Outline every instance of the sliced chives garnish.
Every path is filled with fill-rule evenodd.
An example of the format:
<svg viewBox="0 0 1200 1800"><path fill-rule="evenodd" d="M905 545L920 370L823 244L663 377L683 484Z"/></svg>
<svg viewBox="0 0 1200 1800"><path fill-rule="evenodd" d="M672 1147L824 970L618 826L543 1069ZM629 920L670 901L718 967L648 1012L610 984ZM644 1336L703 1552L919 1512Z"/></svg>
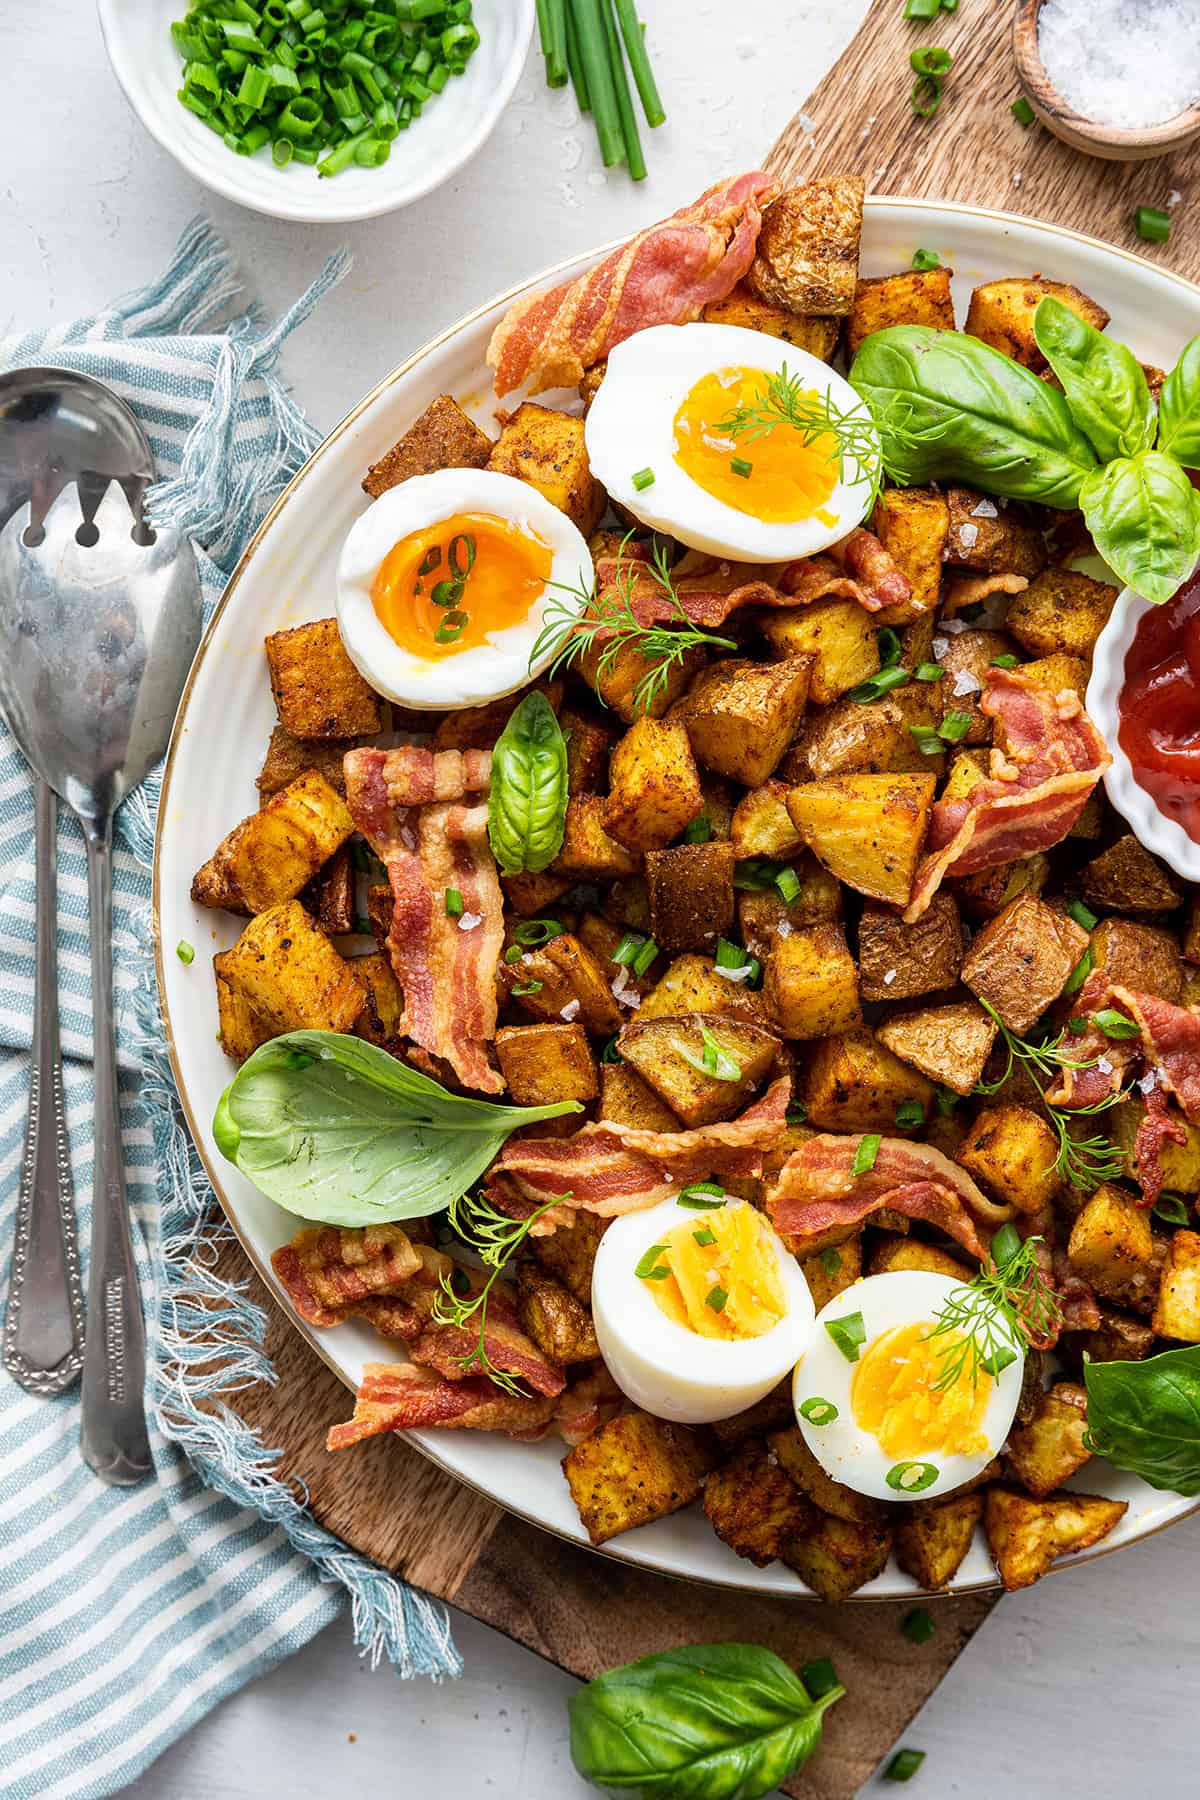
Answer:
<svg viewBox="0 0 1200 1800"><path fill-rule="evenodd" d="M1136 209L1134 220L1136 233L1143 240L1162 243L1167 242L1171 235L1172 222L1168 211L1143 206Z"/></svg>
<svg viewBox="0 0 1200 1800"><path fill-rule="evenodd" d="M655 476L653 469L648 466L634 473L631 479L633 487L640 493L654 484Z"/></svg>
<svg viewBox="0 0 1200 1800"><path fill-rule="evenodd" d="M904 1747L894 1755L884 1770L884 1779L895 1782L907 1782L915 1775L925 1759L925 1752Z"/></svg>
<svg viewBox="0 0 1200 1800"><path fill-rule="evenodd" d="M692 1232L693 1239L698 1245L705 1247L716 1243L716 1235L708 1226Z"/></svg>
<svg viewBox="0 0 1200 1800"><path fill-rule="evenodd" d="M905 20L912 21L927 22L933 20L939 13L941 0L906 0L903 16Z"/></svg>
<svg viewBox="0 0 1200 1800"><path fill-rule="evenodd" d="M881 669L887 670L899 664L901 660L903 648L899 635L893 628L885 626L879 629L876 635L877 648L880 658Z"/></svg>
<svg viewBox="0 0 1200 1800"><path fill-rule="evenodd" d="M938 662L922 662L913 673L914 680L927 683L940 680L945 672Z"/></svg>
<svg viewBox="0 0 1200 1800"><path fill-rule="evenodd" d="M688 844L698 844L710 841L712 836L712 825L707 815L702 814L687 825L683 835L684 842Z"/></svg>
<svg viewBox="0 0 1200 1800"><path fill-rule="evenodd" d="M713 1182L701 1182L688 1185L677 1197L677 1205L692 1210L713 1210L721 1208L726 1204L728 1196L720 1184Z"/></svg>
<svg viewBox="0 0 1200 1800"><path fill-rule="evenodd" d="M812 1396L801 1403L798 1409L799 1415L808 1422L819 1426L833 1422L839 1415L839 1410L834 1403L819 1396Z"/></svg>
<svg viewBox="0 0 1200 1800"><path fill-rule="evenodd" d="M952 711L946 715L938 729L938 735L944 742L953 743L961 741L971 729L973 715L960 711Z"/></svg>
<svg viewBox="0 0 1200 1800"><path fill-rule="evenodd" d="M461 917L464 911L464 903L461 891L455 888L446 888L444 898L444 902L446 915L452 918Z"/></svg>
<svg viewBox="0 0 1200 1800"><path fill-rule="evenodd" d="M820 1252L820 1259L823 1271L831 1280L840 1272L842 1266L841 1255L837 1248L828 1247Z"/></svg>
<svg viewBox="0 0 1200 1800"><path fill-rule="evenodd" d="M1091 1015L1091 1023L1100 1029L1106 1037L1112 1040L1132 1039L1141 1035L1141 1026L1115 1008L1105 1008Z"/></svg>
<svg viewBox="0 0 1200 1800"><path fill-rule="evenodd" d="M897 1126L904 1128L920 1127L924 1122L925 1118L924 1109L920 1102L913 1100L902 1101L896 1108L895 1119Z"/></svg>
<svg viewBox="0 0 1200 1800"><path fill-rule="evenodd" d="M863 1134L856 1150L852 1165L852 1174L857 1177L871 1171L875 1164L881 1143L881 1134Z"/></svg>
<svg viewBox="0 0 1200 1800"><path fill-rule="evenodd" d="M659 954L658 945L652 937L642 943L633 960L632 967L634 975L639 979L645 975Z"/></svg>
<svg viewBox="0 0 1200 1800"><path fill-rule="evenodd" d="M949 73L953 60L951 52L941 46L922 46L913 50L910 55L910 66L918 76L940 78Z"/></svg>
<svg viewBox="0 0 1200 1800"><path fill-rule="evenodd" d="M705 1302L714 1312L719 1313L723 1312L728 1300L727 1290L718 1285L713 1285L705 1297Z"/></svg>
<svg viewBox="0 0 1200 1800"><path fill-rule="evenodd" d="M659 1242L651 1245L638 1262L635 1269L636 1277L643 1280L659 1280L667 1278L671 1273L668 1266L659 1262L659 1258L666 1252L667 1244Z"/></svg>
<svg viewBox="0 0 1200 1800"><path fill-rule="evenodd" d="M1192 1221L1186 1202L1180 1195L1172 1193L1163 1193L1152 1209L1152 1216L1161 1222L1174 1226L1188 1227Z"/></svg>
<svg viewBox="0 0 1200 1800"><path fill-rule="evenodd" d="M1017 667L1018 659L1014 653L1004 653L990 660L989 666L1004 669L1011 669Z"/></svg>
<svg viewBox="0 0 1200 1800"><path fill-rule="evenodd" d="M544 984L539 980L532 980L513 986L511 992L514 997L520 997L533 995L541 991Z"/></svg>
<svg viewBox="0 0 1200 1800"><path fill-rule="evenodd" d="M1086 930L1090 931L1095 928L1098 923L1098 916L1093 912L1081 901L1076 899L1069 902L1066 908L1068 916Z"/></svg>
<svg viewBox="0 0 1200 1800"><path fill-rule="evenodd" d="M617 1045L617 1035L613 1034L606 1042L601 1052L600 1061L607 1064L615 1064L622 1061Z"/></svg>
<svg viewBox="0 0 1200 1800"><path fill-rule="evenodd" d="M914 270L924 272L940 267L940 258L937 252L920 248L914 252L911 265Z"/></svg>
<svg viewBox="0 0 1200 1800"><path fill-rule="evenodd" d="M789 1126L801 1126L807 1122L807 1109L803 1102L794 1099L786 1108L785 1123Z"/></svg>
<svg viewBox="0 0 1200 1800"><path fill-rule="evenodd" d="M753 464L745 459L738 457L733 457L730 462L731 473L743 478L749 478L752 472Z"/></svg>
<svg viewBox="0 0 1200 1800"><path fill-rule="evenodd" d="M189 965L194 961L195 955L194 947L186 940L180 940L176 948L176 955L183 964Z"/></svg>
<svg viewBox="0 0 1200 1800"><path fill-rule="evenodd" d="M1013 117L1022 127L1027 128L1035 122L1036 115L1028 98L1022 95L1011 104L1010 110Z"/></svg>
<svg viewBox="0 0 1200 1800"><path fill-rule="evenodd" d="M1063 989L1064 995L1072 995L1080 989L1093 967L1093 954L1090 945L1068 977Z"/></svg>
<svg viewBox="0 0 1200 1800"><path fill-rule="evenodd" d="M611 955L611 961L620 966L632 966L638 953L647 940L643 934L632 931L626 931Z"/></svg>
<svg viewBox="0 0 1200 1800"><path fill-rule="evenodd" d="M938 1468L932 1463L916 1461L903 1461L893 1466L884 1477L888 1486L897 1492L912 1493L924 1491L936 1482L939 1472Z"/></svg>
<svg viewBox="0 0 1200 1800"><path fill-rule="evenodd" d="M504 953L504 963L511 965L520 962L524 953L519 944L514 944L507 949Z"/></svg>
<svg viewBox="0 0 1200 1800"><path fill-rule="evenodd" d="M909 731L921 753L927 755L941 755L944 745L936 727L920 724L909 725Z"/></svg>
<svg viewBox="0 0 1200 1800"><path fill-rule="evenodd" d="M813 1700L818 1700L838 1686L839 1682L835 1667L828 1657L814 1660L802 1666L800 1670L801 1681Z"/></svg>
<svg viewBox="0 0 1200 1800"><path fill-rule="evenodd" d="M1017 1360L1017 1351L1011 1348L1002 1347L980 1358L980 1366L986 1374L995 1378Z"/></svg>
<svg viewBox="0 0 1200 1800"><path fill-rule="evenodd" d="M993 1237L989 1249L990 1258L998 1268L1007 1263L1020 1248L1022 1240L1014 1224L1007 1223L1000 1227Z"/></svg>
<svg viewBox="0 0 1200 1800"><path fill-rule="evenodd" d="M783 901L790 905L798 898L801 892L801 884L795 870L789 866L782 867L776 876L774 885Z"/></svg>
<svg viewBox="0 0 1200 1800"><path fill-rule="evenodd" d="M554 920L546 918L537 918L524 921L515 928L513 936L517 944L524 946L540 946L563 934L565 929L561 924Z"/></svg>
<svg viewBox="0 0 1200 1800"><path fill-rule="evenodd" d="M864 705L882 697L887 693L907 685L911 676L907 669L897 666L889 666L850 690L848 698L854 703Z"/></svg>
<svg viewBox="0 0 1200 1800"><path fill-rule="evenodd" d="M825 1329L845 1358L852 1363L858 1360L860 1348L865 1341L866 1336L863 1316L860 1310L825 1321Z"/></svg>

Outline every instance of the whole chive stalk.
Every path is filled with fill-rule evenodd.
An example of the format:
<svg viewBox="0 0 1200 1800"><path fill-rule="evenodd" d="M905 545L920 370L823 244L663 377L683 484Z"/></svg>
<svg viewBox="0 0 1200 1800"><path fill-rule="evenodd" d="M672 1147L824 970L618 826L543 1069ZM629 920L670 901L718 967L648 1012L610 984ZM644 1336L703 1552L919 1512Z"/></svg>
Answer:
<svg viewBox="0 0 1200 1800"><path fill-rule="evenodd" d="M616 11L631 69L648 125L652 128L660 127L666 117L645 47L643 29L637 15L634 0L616 0Z"/></svg>
<svg viewBox="0 0 1200 1800"><path fill-rule="evenodd" d="M591 102L604 167L613 167L624 160L625 151L604 26L599 0L570 0L579 47L581 61Z"/></svg>
<svg viewBox="0 0 1200 1800"><path fill-rule="evenodd" d="M647 171L623 57L612 0L599 0L602 14L612 80L625 150L625 156L631 177L635 182L645 179Z"/></svg>

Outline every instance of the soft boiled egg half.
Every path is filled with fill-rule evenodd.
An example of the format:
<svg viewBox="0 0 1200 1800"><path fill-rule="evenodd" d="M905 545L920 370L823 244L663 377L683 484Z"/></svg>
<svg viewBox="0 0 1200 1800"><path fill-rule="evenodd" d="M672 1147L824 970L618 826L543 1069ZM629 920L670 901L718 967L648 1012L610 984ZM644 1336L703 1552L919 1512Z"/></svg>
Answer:
<svg viewBox="0 0 1200 1800"><path fill-rule="evenodd" d="M812 555L844 537L862 520L870 502L879 441L865 404L841 376L809 353L767 334L724 324L648 327L614 348L586 418L585 437L591 468L615 501L647 525L699 551L736 561L771 563Z"/></svg>
<svg viewBox="0 0 1200 1800"><path fill-rule="evenodd" d="M1024 1346L996 1319L997 1353L977 1368L963 1333L953 1329L932 1335L952 1294L962 1295L964 1284L951 1277L923 1271L897 1271L867 1277L836 1296L819 1313L809 1348L794 1374L793 1393L797 1420L806 1443L831 1478L864 1494L890 1502L943 1496L976 1476L1002 1448L1014 1418L1022 1384Z"/></svg>
<svg viewBox="0 0 1200 1800"><path fill-rule="evenodd" d="M662 1419L693 1424L726 1418L756 1403L786 1375L807 1345L814 1321L814 1304L800 1266L762 1215L741 1199L692 1188L647 1210L619 1217L604 1231L594 1265L591 1302L601 1353L620 1388L631 1400Z"/></svg>
<svg viewBox="0 0 1200 1800"><path fill-rule="evenodd" d="M560 620L565 624L584 607L593 582L593 564L587 545L574 524L536 489L512 476L486 470L448 469L408 479L381 495L355 523L345 541L337 572L337 618L343 645L365 679L383 696L419 711L476 704L516 691L549 664L556 646L549 641L535 659L533 653L545 625Z"/></svg>

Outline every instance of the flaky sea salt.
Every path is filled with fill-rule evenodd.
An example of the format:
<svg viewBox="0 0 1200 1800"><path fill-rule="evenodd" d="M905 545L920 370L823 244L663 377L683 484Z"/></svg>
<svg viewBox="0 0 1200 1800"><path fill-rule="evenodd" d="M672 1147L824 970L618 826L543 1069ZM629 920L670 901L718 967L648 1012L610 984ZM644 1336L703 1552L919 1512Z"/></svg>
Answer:
<svg viewBox="0 0 1200 1800"><path fill-rule="evenodd" d="M961 669L956 674L952 689L952 695L957 698L973 693L981 691L981 683L978 677L968 669Z"/></svg>
<svg viewBox="0 0 1200 1800"><path fill-rule="evenodd" d="M934 657L939 661L942 659L949 647L949 638L940 634L934 636L932 640L932 649Z"/></svg>
<svg viewBox="0 0 1200 1800"><path fill-rule="evenodd" d="M781 919L775 928L777 936L781 938L787 938L791 936L793 932L793 926L787 919Z"/></svg>
<svg viewBox="0 0 1200 1800"><path fill-rule="evenodd" d="M960 618L945 618L940 621L941 632L956 635L971 629L970 622Z"/></svg>
<svg viewBox="0 0 1200 1800"><path fill-rule="evenodd" d="M1138 1080L1136 1084L1143 1095L1149 1095L1159 1085L1157 1071L1150 1070Z"/></svg>
<svg viewBox="0 0 1200 1800"><path fill-rule="evenodd" d="M1038 16L1038 49L1049 80L1063 100L1085 118L1124 129L1141 129L1172 119L1200 99L1200 0L1044 0Z"/></svg>
<svg viewBox="0 0 1200 1800"><path fill-rule="evenodd" d="M1101 1056L1097 1058L1095 1066L1100 1073L1107 1074L1111 1074L1114 1066L1111 1061L1105 1056Z"/></svg>
<svg viewBox="0 0 1200 1800"><path fill-rule="evenodd" d="M994 502L985 497L981 499L972 509L972 516L978 518L986 518L993 519L998 517L998 509Z"/></svg>
<svg viewBox="0 0 1200 1800"><path fill-rule="evenodd" d="M959 535L962 545L969 550L974 547L978 540L979 530L978 526L969 522L965 522L960 526Z"/></svg>
<svg viewBox="0 0 1200 1800"><path fill-rule="evenodd" d="M882 978L883 985L889 986L897 979L897 971L894 967L885 972Z"/></svg>
<svg viewBox="0 0 1200 1800"><path fill-rule="evenodd" d="M617 975L610 985L610 990L619 1003L630 1009L638 1009L641 1004L641 997L636 987L631 984L631 974L628 966L622 965L618 970Z"/></svg>
<svg viewBox="0 0 1200 1800"><path fill-rule="evenodd" d="M581 1002L577 999L572 999L561 1008L559 1016L566 1022L573 1022L581 1010Z"/></svg>
<svg viewBox="0 0 1200 1800"><path fill-rule="evenodd" d="M459 916L458 927L460 931L469 931L475 929L482 921L482 915L465 911Z"/></svg>

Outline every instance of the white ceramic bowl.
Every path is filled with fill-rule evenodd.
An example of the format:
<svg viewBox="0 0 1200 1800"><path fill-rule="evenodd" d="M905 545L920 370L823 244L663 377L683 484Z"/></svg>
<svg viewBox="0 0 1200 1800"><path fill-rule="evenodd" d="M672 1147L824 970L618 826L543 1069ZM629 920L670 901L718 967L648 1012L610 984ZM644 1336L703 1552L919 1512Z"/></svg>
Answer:
<svg viewBox="0 0 1200 1800"><path fill-rule="evenodd" d="M345 222L377 216L421 199L453 176L482 147L511 96L524 66L535 19L535 0L474 0L473 15L482 40L462 76L453 78L409 130L397 136L388 162L376 170L354 166L332 178L320 178L314 167L297 164L279 170L267 150L246 158L227 149L219 136L186 109L177 98L183 64L170 35L170 23L186 11L180 0L97 0L101 29L111 66L133 110L154 139L204 186L261 214L313 224Z"/></svg>
<svg viewBox="0 0 1200 1800"><path fill-rule="evenodd" d="M1186 833L1180 825L1162 813L1152 795L1135 779L1131 764L1119 741L1118 697L1124 681L1125 659L1139 622L1152 604L1127 587L1121 594L1096 644L1085 704L1114 759L1103 779L1110 800L1144 846L1189 882L1200 882L1200 844Z"/></svg>

